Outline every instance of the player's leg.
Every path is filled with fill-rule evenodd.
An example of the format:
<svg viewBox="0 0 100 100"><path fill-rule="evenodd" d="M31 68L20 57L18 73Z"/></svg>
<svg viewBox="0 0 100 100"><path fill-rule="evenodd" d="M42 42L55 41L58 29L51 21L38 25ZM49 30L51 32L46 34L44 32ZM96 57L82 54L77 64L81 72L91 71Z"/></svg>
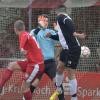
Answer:
<svg viewBox="0 0 100 100"><path fill-rule="evenodd" d="M32 82L32 84L30 85L30 89L32 94L38 85L43 75L45 73L45 68L44 68L44 73L40 75L38 75L38 77ZM45 66L46 67L46 66Z"/></svg>
<svg viewBox="0 0 100 100"><path fill-rule="evenodd" d="M25 74L25 81L23 83L22 87L24 95L25 100L32 100L32 94L30 89L30 85L33 81L35 79L39 76L42 75L42 74L44 70L44 64L40 64L38 65L37 63L36 66L35 64L33 68L33 66L28 66Z"/></svg>
<svg viewBox="0 0 100 100"><path fill-rule="evenodd" d="M77 66L77 65L79 61L81 50L81 48L80 47L76 47L72 50L71 51L70 55L69 53L69 58L67 63L66 64L67 68L68 66L68 74L69 84L70 88L69 86L70 90L70 95L72 96L71 99L72 100L77 100L77 80L75 74Z"/></svg>
<svg viewBox="0 0 100 100"><path fill-rule="evenodd" d="M61 84L62 84L64 76L63 73L65 64L68 59L68 50L62 50L60 54L60 55L57 68L56 80L56 84L58 88Z"/></svg>
<svg viewBox="0 0 100 100"><path fill-rule="evenodd" d="M12 75L13 72L17 70L25 71L26 70L27 62L28 61L19 61L15 62L12 62L8 64L8 69L7 67L5 71L4 71L0 80L0 92L2 92L2 89L5 83L9 80Z"/></svg>
<svg viewBox="0 0 100 100"><path fill-rule="evenodd" d="M35 67L31 66L30 65L30 69L28 66L25 74L25 80L23 81L22 88L24 95L25 100L32 100L32 94L30 88L30 86L34 78L35 78L39 71L39 66L33 66Z"/></svg>
<svg viewBox="0 0 100 100"><path fill-rule="evenodd" d="M75 74L75 70L70 68L68 68L68 77L69 81L70 95L72 96L71 99L72 100L77 100L77 80Z"/></svg>
<svg viewBox="0 0 100 100"><path fill-rule="evenodd" d="M54 93L50 98L50 100L55 100L55 99L58 95L59 99L60 100L65 100L64 97L64 91L62 87L63 78L64 78L63 72L64 70L64 66L63 68L64 64L60 61L58 63L56 76L55 80L56 84L56 87L57 89Z"/></svg>
<svg viewBox="0 0 100 100"><path fill-rule="evenodd" d="M29 93L28 94L24 94L25 96L23 96L23 100L25 100L25 96L27 96L28 95L30 97L32 97L31 94L34 93L34 90L36 89L37 86L37 87L40 81L40 78L37 78L32 82L32 84L30 84L30 90L28 89L27 91L29 91ZM22 88L24 88L22 84ZM31 93L30 93L31 90ZM30 96L29 95L30 95Z"/></svg>
<svg viewBox="0 0 100 100"><path fill-rule="evenodd" d="M36 88L38 85L42 77L42 75L38 77L36 77L38 78L34 80L34 81L30 86L31 93L33 93Z"/></svg>
<svg viewBox="0 0 100 100"><path fill-rule="evenodd" d="M6 82L7 81L9 80L12 75L12 73L16 70L21 70L20 66L16 63L18 62L11 62L10 64L9 62L8 68L6 68L2 75L1 79L0 80L0 86L1 90L0 88L1 91L0 92L2 92L2 88Z"/></svg>
<svg viewBox="0 0 100 100"><path fill-rule="evenodd" d="M44 74L45 72L52 81L54 77L55 77L56 73L56 65L55 60L51 59L53 60L49 59L51 60L46 60L44 61L45 67ZM40 80L41 80L42 76L42 75L37 79L35 81L35 83L34 81L30 87L32 93L33 93L35 89L38 85ZM52 65L52 63L53 63L53 64Z"/></svg>
<svg viewBox="0 0 100 100"><path fill-rule="evenodd" d="M68 59L68 50L62 50L60 54L60 55L57 68L56 80L56 84L58 93L56 92L51 96L51 100L56 100L54 99L56 96L56 94L61 94L62 90L61 90L60 86L62 83L64 78L64 74L63 73L65 64Z"/></svg>
<svg viewBox="0 0 100 100"><path fill-rule="evenodd" d="M57 66L55 60L54 61L48 60L49 61L45 61L45 73L47 74L50 79L54 81L54 85L55 83L55 79ZM33 93L35 89L38 85L39 81L40 81L41 77L38 78L34 81L30 87L31 92ZM64 92L62 84L60 86L62 90L62 93L59 95L58 96L59 100L65 100L64 97Z"/></svg>
<svg viewBox="0 0 100 100"><path fill-rule="evenodd" d="M52 81L53 79L54 85L55 83L55 79L57 67L57 65L55 61L55 60L52 59L52 60L45 61L45 72ZM64 97L64 92L62 84L60 86L62 90L62 92L59 96L58 94L58 99L61 100L65 100Z"/></svg>
<svg viewBox="0 0 100 100"><path fill-rule="evenodd" d="M25 79L22 84L22 90L24 95L23 100L32 100L32 94L30 90L30 86L29 88L30 84L31 83L27 83Z"/></svg>
<svg viewBox="0 0 100 100"><path fill-rule="evenodd" d="M56 71L56 64L54 59L48 59L50 60L46 60L44 61L45 67L44 74L45 72L52 81L54 77L55 79ZM32 93L33 93L35 89L38 85L40 80L41 80L42 76L43 75L39 76L39 78L35 80L35 83L34 81L30 87Z"/></svg>

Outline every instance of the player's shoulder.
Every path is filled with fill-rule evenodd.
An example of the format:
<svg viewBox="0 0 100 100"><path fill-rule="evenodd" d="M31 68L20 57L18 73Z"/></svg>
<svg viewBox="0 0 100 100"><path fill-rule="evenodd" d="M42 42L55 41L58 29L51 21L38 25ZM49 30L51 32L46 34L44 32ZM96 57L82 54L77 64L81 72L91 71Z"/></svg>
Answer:
<svg viewBox="0 0 100 100"><path fill-rule="evenodd" d="M35 30L36 29L32 29L30 32L30 35L33 35Z"/></svg>
<svg viewBox="0 0 100 100"><path fill-rule="evenodd" d="M36 28L32 30L31 29L30 35L37 35L39 33L41 29L38 27Z"/></svg>
<svg viewBox="0 0 100 100"><path fill-rule="evenodd" d="M28 39L29 38L29 34L26 30L25 32L22 32L20 36L19 34L19 38L22 39Z"/></svg>
<svg viewBox="0 0 100 100"><path fill-rule="evenodd" d="M67 19L71 19L72 21L72 19L68 14L64 13L60 13L57 18L59 20L64 19L62 20Z"/></svg>
<svg viewBox="0 0 100 100"><path fill-rule="evenodd" d="M26 31L25 31L21 33L21 36L27 36L29 33Z"/></svg>

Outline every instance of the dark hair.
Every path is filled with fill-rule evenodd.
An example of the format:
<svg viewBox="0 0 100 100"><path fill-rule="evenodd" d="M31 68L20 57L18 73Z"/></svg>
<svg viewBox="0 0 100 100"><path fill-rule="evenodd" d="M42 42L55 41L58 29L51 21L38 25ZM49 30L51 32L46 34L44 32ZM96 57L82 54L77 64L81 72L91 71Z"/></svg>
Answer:
<svg viewBox="0 0 100 100"><path fill-rule="evenodd" d="M17 20L14 24L14 29L15 27L18 31L22 31L25 30L25 25L23 21L21 20Z"/></svg>
<svg viewBox="0 0 100 100"><path fill-rule="evenodd" d="M46 14L42 14L38 16L45 16L43 17L48 18L50 17Z"/></svg>

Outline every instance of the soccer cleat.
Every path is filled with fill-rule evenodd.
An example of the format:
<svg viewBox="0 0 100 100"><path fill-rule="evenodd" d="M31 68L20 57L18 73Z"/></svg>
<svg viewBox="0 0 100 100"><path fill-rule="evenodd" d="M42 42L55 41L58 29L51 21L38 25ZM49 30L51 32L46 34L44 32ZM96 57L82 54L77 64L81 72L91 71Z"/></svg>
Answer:
<svg viewBox="0 0 100 100"><path fill-rule="evenodd" d="M60 93L57 91L55 91L50 98L50 100L56 100L56 99Z"/></svg>
<svg viewBox="0 0 100 100"><path fill-rule="evenodd" d="M61 87L57 87L56 91L54 92L50 98L50 100L57 100L55 99L59 96L58 95L62 93L62 88Z"/></svg>

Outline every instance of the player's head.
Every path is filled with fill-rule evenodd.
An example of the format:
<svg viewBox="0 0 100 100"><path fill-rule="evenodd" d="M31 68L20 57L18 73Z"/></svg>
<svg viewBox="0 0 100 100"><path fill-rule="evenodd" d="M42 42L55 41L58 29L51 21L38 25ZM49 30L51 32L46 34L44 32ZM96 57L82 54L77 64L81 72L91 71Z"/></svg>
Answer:
<svg viewBox="0 0 100 100"><path fill-rule="evenodd" d="M48 26L48 22L49 18L48 15L44 14L42 14L38 16L38 23L39 27L43 28L47 28Z"/></svg>
<svg viewBox="0 0 100 100"><path fill-rule="evenodd" d="M21 20L17 20L14 24L14 29L15 33L19 35L22 31L25 31L25 25L23 21Z"/></svg>
<svg viewBox="0 0 100 100"><path fill-rule="evenodd" d="M63 5L58 6L55 10L56 14L62 13L66 13L67 8Z"/></svg>

